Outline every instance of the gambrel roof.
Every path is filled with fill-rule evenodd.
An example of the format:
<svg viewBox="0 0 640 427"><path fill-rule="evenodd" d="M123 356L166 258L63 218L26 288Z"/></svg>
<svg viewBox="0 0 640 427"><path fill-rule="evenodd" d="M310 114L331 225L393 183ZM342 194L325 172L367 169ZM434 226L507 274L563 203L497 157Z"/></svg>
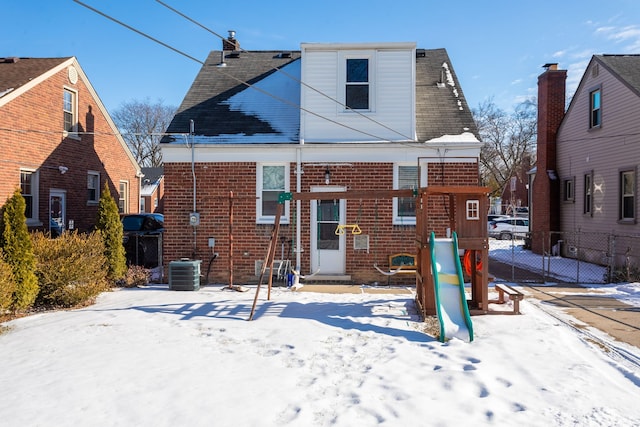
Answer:
<svg viewBox="0 0 640 427"><path fill-rule="evenodd" d="M209 143L298 143L300 130L300 71L301 51L259 51L212 51L197 76L167 130L168 134L182 134L164 137L162 142L184 142L184 134L189 133L191 119L195 124L194 134L205 137ZM478 136L475 123L447 53L445 49L416 49L416 130L418 141L423 142L447 136L468 133Z"/></svg>

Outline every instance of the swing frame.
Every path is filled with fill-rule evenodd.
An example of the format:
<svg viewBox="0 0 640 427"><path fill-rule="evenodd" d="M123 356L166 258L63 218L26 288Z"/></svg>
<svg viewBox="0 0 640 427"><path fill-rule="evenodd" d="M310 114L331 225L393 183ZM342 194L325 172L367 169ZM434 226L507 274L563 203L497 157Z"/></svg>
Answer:
<svg viewBox="0 0 640 427"><path fill-rule="evenodd" d="M429 200L434 197L442 197L449 216L449 231L457 231L459 248L472 251L472 256L478 254L484 266L488 266L488 241L486 221L471 221L465 220L465 210L460 207L466 199L473 198L479 201L480 212L486 212L489 191L488 187L460 186L431 186L418 189L384 190L355 190L339 192L283 192L279 196L270 242L262 268L249 319L253 319L260 290L267 266L272 269L280 224L285 202L295 200L306 201L324 199L387 199L397 197L419 197L416 207L416 245L418 249L416 261L416 302L423 318L435 312L435 302L433 278L429 272L431 268L431 260L429 254L429 236L435 227L431 224L427 208ZM472 297L469 303L471 314L488 314L488 269L476 270L476 264L472 263L471 285ZM268 300L272 285L272 278L269 274L268 285Z"/></svg>

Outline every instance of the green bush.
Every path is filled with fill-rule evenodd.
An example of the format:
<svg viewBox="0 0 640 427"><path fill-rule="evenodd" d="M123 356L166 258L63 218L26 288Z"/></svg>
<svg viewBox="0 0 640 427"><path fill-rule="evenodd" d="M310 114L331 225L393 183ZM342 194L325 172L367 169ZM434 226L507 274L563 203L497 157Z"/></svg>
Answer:
<svg viewBox="0 0 640 427"><path fill-rule="evenodd" d="M125 274L127 269L126 262L126 256L123 241L123 228L117 205L114 199L111 195L108 184L105 181L105 185L100 197L98 211L98 216L96 224L96 228L102 233L104 244L104 253L108 261L108 276L110 280L116 281L122 278Z"/></svg>
<svg viewBox="0 0 640 427"><path fill-rule="evenodd" d="M34 303L39 291L37 278L35 274L35 258L33 253L31 240L26 223L25 211L26 203L19 189L15 189L13 196L9 198L3 207L0 218L0 247L3 251L3 258L11 267L16 284L16 288L13 294L11 309L17 311L29 309Z"/></svg>
<svg viewBox="0 0 640 427"><path fill-rule="evenodd" d="M2 252L0 248L0 315L9 310L12 304L13 296L17 286L14 279L12 270L10 265L5 262L2 258Z"/></svg>
<svg viewBox="0 0 640 427"><path fill-rule="evenodd" d="M107 260L104 254L104 245L101 234L96 232L87 235L74 232L66 232L56 239L52 239L40 232L32 234L34 252L37 260L36 273L39 281L40 291L36 302L37 306L54 307L71 307L91 303L100 293L109 289L109 283L107 279Z"/></svg>

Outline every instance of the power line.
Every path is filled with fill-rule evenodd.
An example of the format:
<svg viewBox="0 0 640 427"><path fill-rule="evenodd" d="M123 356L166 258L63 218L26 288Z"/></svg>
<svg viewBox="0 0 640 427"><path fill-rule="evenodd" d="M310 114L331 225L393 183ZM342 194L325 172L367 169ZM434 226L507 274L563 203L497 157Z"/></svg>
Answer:
<svg viewBox="0 0 640 427"><path fill-rule="evenodd" d="M110 20L123 26L128 29L161 45L171 50L203 65L205 64L203 62L173 47L157 39L122 22L92 7L78 0L72 0L75 2L93 11Z"/></svg>
<svg viewBox="0 0 640 427"><path fill-rule="evenodd" d="M395 142L388 139L376 135L350 126L319 114L305 108L300 105L275 95L243 80L223 71L221 68L216 67L217 71L226 76L246 86L254 89L277 100L307 113L345 128L381 141L390 142ZM75 2L124 27L165 47L202 65L205 65L205 63L149 35L126 24L78 0L72 0ZM414 138L409 138L395 131L393 131L412 141ZM206 29L219 37L214 31ZM276 67L274 70L278 70Z"/></svg>
<svg viewBox="0 0 640 427"><path fill-rule="evenodd" d="M408 136L374 119L358 110L354 109L332 97L310 85L306 83L294 76L284 71L280 67L275 67L271 69L281 73L292 80L330 100L345 109L355 113L368 120L409 140L414 140L414 138ZM160 0L155 0L157 2L179 15L224 41L226 40L226 38L172 7ZM239 47L240 51L251 55L251 52ZM389 142L392 142L387 139L379 138Z"/></svg>

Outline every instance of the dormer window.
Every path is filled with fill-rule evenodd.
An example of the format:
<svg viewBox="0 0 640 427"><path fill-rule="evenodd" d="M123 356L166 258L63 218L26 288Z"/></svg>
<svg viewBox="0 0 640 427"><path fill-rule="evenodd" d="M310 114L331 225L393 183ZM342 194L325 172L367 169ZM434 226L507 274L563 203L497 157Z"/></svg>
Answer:
<svg viewBox="0 0 640 427"><path fill-rule="evenodd" d="M369 81L369 59L365 58L350 58L346 60L346 71L345 104L348 108L356 110L370 110L369 94L370 90Z"/></svg>

